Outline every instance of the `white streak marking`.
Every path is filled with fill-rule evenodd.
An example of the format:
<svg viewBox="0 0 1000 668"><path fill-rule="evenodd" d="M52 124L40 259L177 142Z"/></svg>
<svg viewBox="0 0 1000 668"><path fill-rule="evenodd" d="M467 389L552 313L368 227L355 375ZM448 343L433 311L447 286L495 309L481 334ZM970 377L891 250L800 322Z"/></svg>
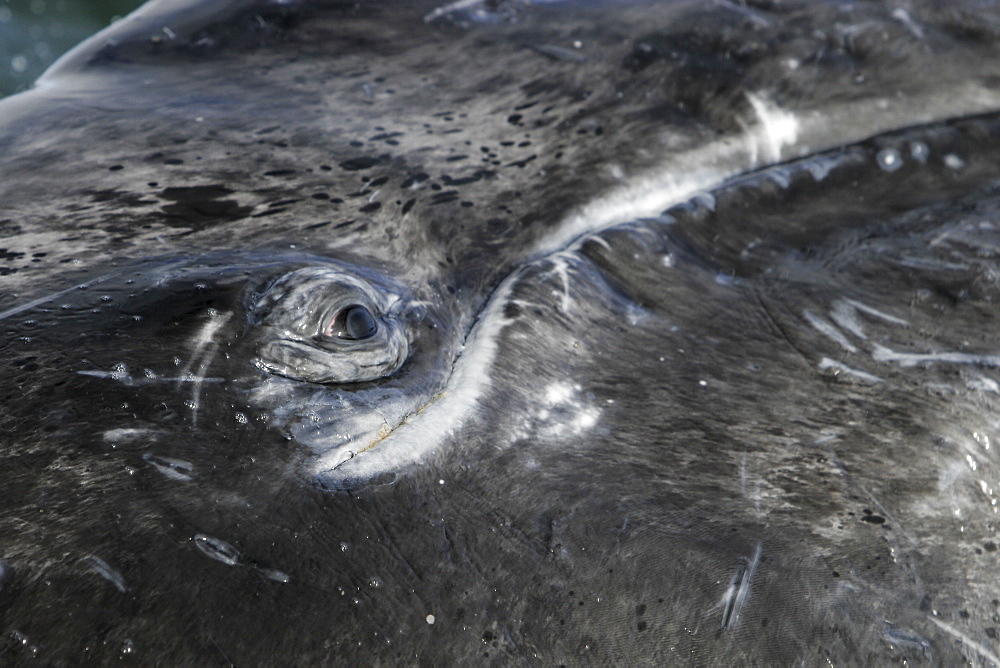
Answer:
<svg viewBox="0 0 1000 668"><path fill-rule="evenodd" d="M458 0L438 8L427 14L424 18L424 22L430 22L442 16L455 11L472 8L481 3L482 0Z"/></svg>
<svg viewBox="0 0 1000 668"><path fill-rule="evenodd" d="M874 317L879 318L887 322L903 326L909 326L909 322L878 310L865 304L852 299L845 299L846 303L863 312Z"/></svg>
<svg viewBox="0 0 1000 668"><path fill-rule="evenodd" d="M128 590L126 583L122 575L105 561L97 556L88 556L82 560L91 571L99 575L113 585L122 593L126 593Z"/></svg>
<svg viewBox="0 0 1000 668"><path fill-rule="evenodd" d="M838 361L833 360L824 356L818 366L822 370L832 369L836 371L848 374L870 383L875 383L882 382L882 378L860 370L854 369Z"/></svg>
<svg viewBox="0 0 1000 668"><path fill-rule="evenodd" d="M774 105L770 104L767 100L747 91L746 97L754 109L760 121L769 152L768 160L776 162L782 158L782 147L793 144L798 140L799 130L799 123L793 114L785 111Z"/></svg>
<svg viewBox="0 0 1000 668"><path fill-rule="evenodd" d="M54 300L66 294L79 290L85 289L103 282L118 276L121 272L114 272L94 279L48 295L39 298L19 306L10 308L4 311L0 312L0 321Z"/></svg>
<svg viewBox="0 0 1000 668"><path fill-rule="evenodd" d="M951 625L929 614L927 618L940 628L965 644L978 653L982 657L993 663L996 666L1000 666L1000 658L984 645L975 641L968 636Z"/></svg>
<svg viewBox="0 0 1000 668"><path fill-rule="evenodd" d="M207 349L200 360L198 370L193 379L191 400L193 407L192 424L197 424L200 395L203 383L206 379L207 372L218 351L219 344L213 340L216 334L232 316L231 312L224 315L213 314L200 331L195 340L195 351L192 357L192 362L198 354L208 345ZM182 377L188 374L182 373Z"/></svg>
<svg viewBox="0 0 1000 668"><path fill-rule="evenodd" d="M918 39L923 40L925 36L923 29L911 16L906 10L900 7L896 7L892 12L892 17L901 23L905 27Z"/></svg>
<svg viewBox="0 0 1000 668"><path fill-rule="evenodd" d="M931 353L922 354L916 353L900 353L876 344L871 355L876 361L887 362L897 362L903 367L910 367L923 363L940 362L944 363L977 365L993 367L1000 367L1000 355L976 354L953 352Z"/></svg>
<svg viewBox="0 0 1000 668"><path fill-rule="evenodd" d="M723 616L720 628L724 630L734 625L739 618L749 593L750 581L759 562L761 554L761 546L759 542L751 559L739 567L723 597Z"/></svg>
<svg viewBox="0 0 1000 668"><path fill-rule="evenodd" d="M828 337L849 352L855 353L859 350L846 338L843 333L830 323L808 310L804 310L803 315L808 322L823 335Z"/></svg>
<svg viewBox="0 0 1000 668"><path fill-rule="evenodd" d="M830 311L830 315L834 322L843 329L861 339L867 339L860 322L857 317L857 309L847 300L838 299L834 302L833 307Z"/></svg>

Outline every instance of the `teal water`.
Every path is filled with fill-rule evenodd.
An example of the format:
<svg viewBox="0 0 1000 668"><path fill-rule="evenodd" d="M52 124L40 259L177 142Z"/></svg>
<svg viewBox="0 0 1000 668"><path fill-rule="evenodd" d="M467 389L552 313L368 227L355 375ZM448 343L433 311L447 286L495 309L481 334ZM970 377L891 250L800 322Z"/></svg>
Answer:
<svg viewBox="0 0 1000 668"><path fill-rule="evenodd" d="M44 70L61 55L84 39L107 26L116 19L127 14L142 4L143 0L0 0L0 98L27 89Z"/></svg>

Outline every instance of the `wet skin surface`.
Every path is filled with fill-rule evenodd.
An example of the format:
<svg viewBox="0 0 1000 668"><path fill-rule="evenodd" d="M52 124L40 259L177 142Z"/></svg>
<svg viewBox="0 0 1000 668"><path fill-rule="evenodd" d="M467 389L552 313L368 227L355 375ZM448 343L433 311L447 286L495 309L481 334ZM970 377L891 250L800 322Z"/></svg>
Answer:
<svg viewBox="0 0 1000 668"><path fill-rule="evenodd" d="M1000 239L997 103L998 44L988 8L832 4L568 3L440 6L432 3L158 3L56 68L43 89L3 103L3 267L0 528L0 650L7 661L241 664L275 660L318 663L916 663L997 662L998 642L996 396L1000 391L994 331Z"/></svg>

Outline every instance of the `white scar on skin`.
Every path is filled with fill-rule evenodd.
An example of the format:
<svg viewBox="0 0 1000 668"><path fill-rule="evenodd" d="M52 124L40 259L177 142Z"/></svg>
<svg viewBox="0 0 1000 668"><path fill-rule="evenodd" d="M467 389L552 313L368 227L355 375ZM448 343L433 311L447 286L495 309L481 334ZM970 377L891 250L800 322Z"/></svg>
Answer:
<svg viewBox="0 0 1000 668"><path fill-rule="evenodd" d="M206 374L218 352L219 343L213 339L217 333L226 323L232 317L232 313L220 314L212 312L208 320L202 327L194 338L194 344L190 360L179 376L192 382L191 402L192 414L192 423L196 425L198 420L199 402L202 386L206 379ZM200 355L197 373L191 373L190 369Z"/></svg>
<svg viewBox="0 0 1000 668"><path fill-rule="evenodd" d="M881 378L863 371L852 368L838 361L823 357L818 366L822 370L833 370L837 373L844 373L855 377L864 382L872 384L882 382Z"/></svg>
<svg viewBox="0 0 1000 668"><path fill-rule="evenodd" d="M841 331L827 321L808 310L803 310L803 317L818 331L825 336L838 344L847 351L853 353L859 352L858 350L846 337Z"/></svg>
<svg viewBox="0 0 1000 668"><path fill-rule="evenodd" d="M3 320L52 301L64 295L99 284L118 276L122 272L117 272L108 274L54 293L41 297L26 303L0 312L0 320Z"/></svg>
<svg viewBox="0 0 1000 668"><path fill-rule="evenodd" d="M995 666L1000 666L1000 656L996 655L986 646L974 640L953 626L929 614L928 619L944 631L963 643L976 652L983 658L989 661Z"/></svg>
<svg viewBox="0 0 1000 668"><path fill-rule="evenodd" d="M993 367L1000 367L1000 355L951 352L929 353L924 354L916 353L900 353L877 344L873 346L872 358L881 362L897 362L903 367L911 367L918 364L938 362L942 363L975 365Z"/></svg>

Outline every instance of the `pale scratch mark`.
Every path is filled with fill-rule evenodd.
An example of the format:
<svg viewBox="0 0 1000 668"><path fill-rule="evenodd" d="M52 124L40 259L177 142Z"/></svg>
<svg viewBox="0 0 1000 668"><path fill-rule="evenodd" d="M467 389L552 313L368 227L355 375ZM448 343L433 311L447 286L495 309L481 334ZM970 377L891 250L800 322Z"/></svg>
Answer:
<svg viewBox="0 0 1000 668"><path fill-rule="evenodd" d="M772 104L765 99L748 91L745 95L757 115L766 145L769 151L768 159L775 162L781 159L783 146L794 144L798 140L799 130L799 122L792 113L787 112Z"/></svg>
<svg viewBox="0 0 1000 668"><path fill-rule="evenodd" d="M747 460L748 454L744 451L742 454L740 468L740 483L741 495L745 497L749 497L753 502L756 513L760 516L761 510L761 484L759 479L754 482L752 493L748 495L748 489L750 481L750 474L748 470Z"/></svg>
<svg viewBox="0 0 1000 668"><path fill-rule="evenodd" d="M741 15L756 25L762 27L768 27L772 24L768 19L759 12L741 4L737 4L728 0L716 0L716 4Z"/></svg>
<svg viewBox="0 0 1000 668"><path fill-rule="evenodd" d="M808 310L803 310L803 317L817 330L822 334L835 342L849 352L854 353L859 351L846 337L841 331L827 321Z"/></svg>
<svg viewBox="0 0 1000 668"><path fill-rule="evenodd" d="M903 319L890 315L856 300L852 299L844 299L845 302L856 309L869 315L883 320L892 324L908 327L910 323Z"/></svg>
<svg viewBox="0 0 1000 668"><path fill-rule="evenodd" d="M902 367L911 367L922 363L939 362L953 364L962 364L995 367L1000 367L1000 355L980 354L953 352L929 353L924 354L916 353L901 353L876 344L872 352L873 359L882 362L897 362Z"/></svg>
<svg viewBox="0 0 1000 668"><path fill-rule="evenodd" d="M857 316L857 309L847 300L838 299L834 303L832 308L829 313L835 324L861 339L868 339Z"/></svg>
<svg viewBox="0 0 1000 668"><path fill-rule="evenodd" d="M995 665L993 666L1000 666L1000 658L984 645L972 639L967 635L951 625L929 614L927 618L940 628L962 642L975 651L982 657Z"/></svg>
<svg viewBox="0 0 1000 668"><path fill-rule="evenodd" d="M725 630L737 622L747 599L749 593L750 581L759 562L761 554L761 546L758 542L752 557L748 560L742 560L731 580L723 599L723 615L720 629Z"/></svg>
<svg viewBox="0 0 1000 668"><path fill-rule="evenodd" d="M118 371L88 370L81 370L76 372L79 375L114 380L121 382L127 386L133 386L145 384L170 383L206 382L215 383L223 382L226 379L219 377L194 378L190 374L186 377L165 377L143 378L137 379L128 374L123 374Z"/></svg>
<svg viewBox="0 0 1000 668"><path fill-rule="evenodd" d="M904 8L898 7L892 11L892 17L898 21L918 39L922 40L926 37L923 29Z"/></svg>
<svg viewBox="0 0 1000 668"><path fill-rule="evenodd" d="M570 252L563 252L555 255L549 259L552 269L551 273L556 275L561 281L563 288L562 292L561 311L568 313L571 305L570 290L570 281L569 274L571 270L571 263L576 259Z"/></svg>
<svg viewBox="0 0 1000 668"><path fill-rule="evenodd" d="M79 290L83 290L111 279L119 275L122 272L114 272L71 287L36 299L16 307L0 312L0 321L19 314L46 303L50 302L66 294Z"/></svg>
<svg viewBox="0 0 1000 668"><path fill-rule="evenodd" d="M863 313L874 318L880 319L888 323L904 327L909 327L908 321L893 316L853 299L836 299L830 311L830 315L836 324L862 340L866 340L867 336L858 317L859 313Z"/></svg>
<svg viewBox="0 0 1000 668"><path fill-rule="evenodd" d="M192 417L192 423L197 425L199 403L202 386L206 379L208 370L218 353L219 345L213 338L232 316L232 312L222 315L212 313L212 315L199 332L195 340L194 352L188 365L181 377L189 375L190 366L203 350L197 372L193 374L191 399Z"/></svg>
<svg viewBox="0 0 1000 668"><path fill-rule="evenodd" d="M482 0L458 0L442 6L435 9L424 17L424 22L431 22L440 17L453 12L471 8L481 4Z"/></svg>
<svg viewBox="0 0 1000 668"><path fill-rule="evenodd" d="M842 373L853 376L866 383L875 384L883 381L883 379L867 372L852 368L838 361L823 357L818 366L822 371L833 370L836 375Z"/></svg>
<svg viewBox="0 0 1000 668"><path fill-rule="evenodd" d="M124 577L115 569L102 559L96 556L89 556L83 559L83 563L92 571L111 583L117 589L122 593L126 593L128 590Z"/></svg>

